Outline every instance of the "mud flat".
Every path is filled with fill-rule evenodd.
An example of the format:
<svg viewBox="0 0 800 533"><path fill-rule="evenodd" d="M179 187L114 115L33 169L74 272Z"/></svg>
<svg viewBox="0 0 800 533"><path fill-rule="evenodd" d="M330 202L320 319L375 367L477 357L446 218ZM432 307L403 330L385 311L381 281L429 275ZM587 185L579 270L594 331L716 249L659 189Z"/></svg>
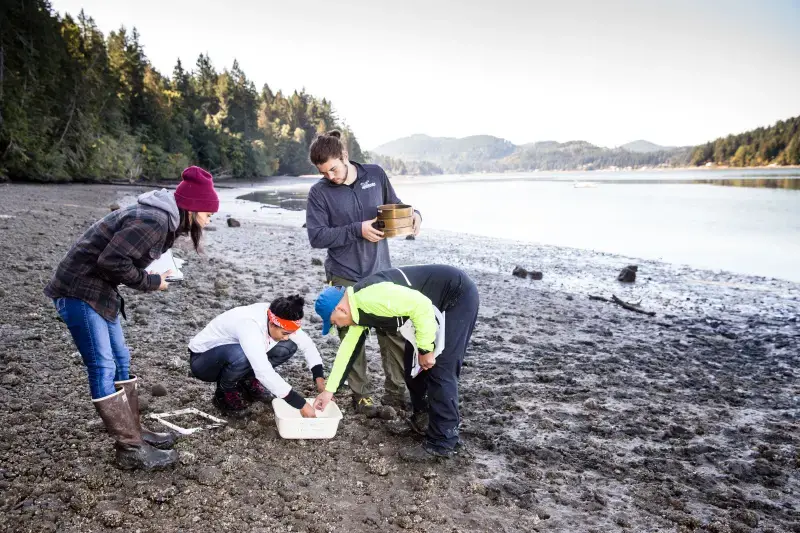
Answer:
<svg viewBox="0 0 800 533"><path fill-rule="evenodd" d="M347 393L338 398L346 414L333 441L285 441L278 436L270 406L257 405L248 419L180 440L181 464L173 470L152 474L120 471L112 465L113 449L93 410L79 356L42 288L72 241L115 202L124 203L135 191L128 187L0 185L0 531L272 531L552 531L556 532L661 531L759 532L800 531L800 379L800 287L794 283L715 272L572 249L525 244L430 231L414 241L392 241L395 265L442 262L463 266L477 282L482 296L481 312L462 375L463 437L475 455L433 467L410 466L397 459L398 450L416 443L409 434L394 435L392 422L353 414ZM141 376L146 413L192 406L218 415L210 403L213 387L188 377L186 343L206 322L225 309L297 291L307 297L307 328L330 363L339 340L320 337L311 304L325 277L321 266L311 263L325 252L309 248L300 216L227 199L208 234L203 258L184 246L175 253L186 259L186 281L164 293L144 295L125 291L129 319L124 327L132 353L132 372ZM300 359L280 371L299 389L311 396L311 378ZM589 294L640 302L654 318L588 298ZM376 343L369 341L370 366L378 399L382 378ZM630 262L640 265L636 284L624 286L615 281L618 271ZM544 272L541 281L511 277L515 264ZM225 213L234 213L242 227L228 228ZM166 396L151 395L154 384L166 388Z"/></svg>

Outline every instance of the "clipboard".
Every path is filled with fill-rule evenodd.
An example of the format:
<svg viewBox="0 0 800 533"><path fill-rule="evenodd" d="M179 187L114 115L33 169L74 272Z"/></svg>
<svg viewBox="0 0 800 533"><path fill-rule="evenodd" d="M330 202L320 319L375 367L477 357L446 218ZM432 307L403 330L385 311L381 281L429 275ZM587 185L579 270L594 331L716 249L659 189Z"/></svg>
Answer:
<svg viewBox="0 0 800 533"><path fill-rule="evenodd" d="M179 268L179 265L183 265L184 261L174 257L171 250L168 250L157 259L147 266L145 270L156 273L161 274L169 270L173 270L173 275L165 279L168 282L180 282L184 280L184 275Z"/></svg>

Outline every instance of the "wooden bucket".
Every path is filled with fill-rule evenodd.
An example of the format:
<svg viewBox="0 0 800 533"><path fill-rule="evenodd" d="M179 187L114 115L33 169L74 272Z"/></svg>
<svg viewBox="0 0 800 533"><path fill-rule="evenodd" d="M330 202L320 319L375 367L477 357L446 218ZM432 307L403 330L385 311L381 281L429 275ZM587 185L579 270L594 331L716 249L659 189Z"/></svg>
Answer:
<svg viewBox="0 0 800 533"><path fill-rule="evenodd" d="M378 220L372 225L377 229L381 230L386 238L409 235L413 234L413 210L412 206L404 204L385 204L378 207Z"/></svg>

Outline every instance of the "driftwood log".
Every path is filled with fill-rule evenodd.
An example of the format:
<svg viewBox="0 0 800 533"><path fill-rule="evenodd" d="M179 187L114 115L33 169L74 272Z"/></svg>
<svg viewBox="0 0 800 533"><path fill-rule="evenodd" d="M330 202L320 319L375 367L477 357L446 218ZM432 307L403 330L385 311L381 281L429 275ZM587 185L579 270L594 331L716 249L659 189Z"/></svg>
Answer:
<svg viewBox="0 0 800 533"><path fill-rule="evenodd" d="M642 309L639 305L640 302L635 304L623 301L613 294L611 299L600 296L593 295L589 295L590 300L602 301L615 304L620 306L628 310L650 316L654 316L657 314L655 312Z"/></svg>

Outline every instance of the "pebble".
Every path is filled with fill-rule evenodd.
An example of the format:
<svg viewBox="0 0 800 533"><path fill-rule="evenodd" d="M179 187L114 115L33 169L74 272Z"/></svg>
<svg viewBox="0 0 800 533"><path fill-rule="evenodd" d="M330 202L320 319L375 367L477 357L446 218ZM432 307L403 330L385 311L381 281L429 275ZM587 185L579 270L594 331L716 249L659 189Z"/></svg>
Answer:
<svg viewBox="0 0 800 533"><path fill-rule="evenodd" d="M128 508L130 513L135 515L140 516L146 512L149 505L146 499L142 498L134 498L129 501Z"/></svg>
<svg viewBox="0 0 800 533"><path fill-rule="evenodd" d="M372 474L381 476L385 476L390 473L391 469L385 457L377 457L370 460L367 466L367 471Z"/></svg>
<svg viewBox="0 0 800 533"><path fill-rule="evenodd" d="M397 416L397 412L393 407L389 406L381 406L378 411L379 417L384 420L394 420Z"/></svg>
<svg viewBox="0 0 800 533"><path fill-rule="evenodd" d="M151 391L152 396L157 397L162 397L167 395L168 393L166 386L160 383L152 386Z"/></svg>
<svg viewBox="0 0 800 533"><path fill-rule="evenodd" d="M600 402L597 399L593 398L589 398L585 400L583 404L585 408L593 410L596 410L601 408Z"/></svg>
<svg viewBox="0 0 800 533"><path fill-rule="evenodd" d="M100 517L103 524L107 527L117 527L121 526L124 520L124 516L120 511L114 510L107 510L102 513Z"/></svg>
<svg viewBox="0 0 800 533"><path fill-rule="evenodd" d="M204 466L199 469L197 478L198 482L202 485L210 486L215 484L220 480L221 474L219 468L211 466Z"/></svg>

